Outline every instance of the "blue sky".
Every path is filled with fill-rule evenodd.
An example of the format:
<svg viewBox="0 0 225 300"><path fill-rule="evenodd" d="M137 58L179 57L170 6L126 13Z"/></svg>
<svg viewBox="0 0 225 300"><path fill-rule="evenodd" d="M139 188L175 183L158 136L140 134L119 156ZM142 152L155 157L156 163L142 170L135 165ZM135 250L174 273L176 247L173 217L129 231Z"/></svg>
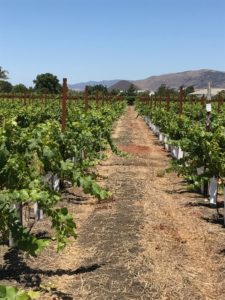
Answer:
<svg viewBox="0 0 225 300"><path fill-rule="evenodd" d="M109 79L142 79L154 75L204 68L225 71L225 0L0 0L0 66L9 71L10 81L14 84L23 83L30 87L37 74L48 72L58 76L61 82L63 77L67 77L70 84L83 81Z"/></svg>

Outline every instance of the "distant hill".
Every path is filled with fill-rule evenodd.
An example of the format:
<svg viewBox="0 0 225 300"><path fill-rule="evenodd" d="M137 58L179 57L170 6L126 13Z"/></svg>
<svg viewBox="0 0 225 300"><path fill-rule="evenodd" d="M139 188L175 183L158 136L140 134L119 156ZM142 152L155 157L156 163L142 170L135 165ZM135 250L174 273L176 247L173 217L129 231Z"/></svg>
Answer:
<svg viewBox="0 0 225 300"><path fill-rule="evenodd" d="M165 74L157 76L152 76L142 80L129 81L127 80L114 80L92 81L85 82L69 85L70 89L84 90L85 86L88 85L95 86L93 85L101 84L107 87L110 91L114 89L124 90L128 89L132 82L138 89L146 90L145 89L154 91L158 89L161 84L165 84L172 88L178 89L181 85L185 87L192 86L196 89L206 88L208 84L208 80L212 82L212 88L225 88L225 72L218 71L214 70L203 69L199 70L187 71L176 73Z"/></svg>
<svg viewBox="0 0 225 300"><path fill-rule="evenodd" d="M156 91L161 84L165 84L170 87L178 89L181 85L185 87L190 86L194 86L195 89L207 87L208 81L212 81L212 87L221 87L221 88L225 87L225 72L211 70L201 69L203 70L189 71L161 75L157 76L152 76L146 79L133 81L133 83L142 89L147 89Z"/></svg>
<svg viewBox="0 0 225 300"><path fill-rule="evenodd" d="M121 80L119 81L113 85L108 88L109 92L110 91L114 90L112 89L119 90L121 91L122 90L124 91L128 89L133 82L125 80ZM133 85L138 89L139 89L135 84Z"/></svg>
<svg viewBox="0 0 225 300"><path fill-rule="evenodd" d="M121 80L118 79L116 80L110 80L94 81L83 82L79 83L70 85L69 86L70 89L83 91L84 90L86 85L93 86L98 85L102 85L107 87L107 88L113 85L119 81Z"/></svg>

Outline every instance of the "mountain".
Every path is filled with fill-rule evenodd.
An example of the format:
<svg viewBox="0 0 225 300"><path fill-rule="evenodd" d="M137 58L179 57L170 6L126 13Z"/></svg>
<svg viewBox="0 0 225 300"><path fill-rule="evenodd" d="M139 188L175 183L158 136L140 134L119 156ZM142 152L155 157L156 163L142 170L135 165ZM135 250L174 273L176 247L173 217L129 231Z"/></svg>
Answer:
<svg viewBox="0 0 225 300"><path fill-rule="evenodd" d="M127 90L133 82L125 80L121 80L119 81L113 85L108 88L109 91L112 91L113 89L118 90ZM134 86L138 89L140 88L138 87L137 87L134 83Z"/></svg>
<svg viewBox="0 0 225 300"><path fill-rule="evenodd" d="M76 90L84 91L82 90L84 90L86 85L93 86L98 85L102 85L107 87L107 88L115 84L119 81L121 80L118 79L116 80L109 80L95 81L91 81L78 83L76 84L68 85L69 89Z"/></svg>
<svg viewBox="0 0 225 300"><path fill-rule="evenodd" d="M225 87L225 72L211 70L203 69L202 70L188 71L176 73L166 74L161 75L157 76L152 76L146 79L133 81L133 83L142 89L146 89L156 91L161 84L165 84L170 87L177 89L181 86L187 87L188 86L194 86L195 89L206 88L208 84L208 80L212 82L212 87L216 88L217 87L221 87L221 88Z"/></svg>
<svg viewBox="0 0 225 300"><path fill-rule="evenodd" d="M88 85L95 86L93 85L101 84L107 87L110 91L113 89L117 89L121 90L128 89L131 83L132 83L139 89L156 91L161 84L165 84L170 87L177 89L181 86L187 87L188 86L192 86L196 89L206 88L208 84L208 80L212 82L212 88L225 88L225 72L213 70L206 69L202 69L198 70L187 71L176 73L165 74L157 76L152 76L142 80L129 81L127 80L114 80L92 81L85 82L69 85L70 89L84 90L85 86Z"/></svg>

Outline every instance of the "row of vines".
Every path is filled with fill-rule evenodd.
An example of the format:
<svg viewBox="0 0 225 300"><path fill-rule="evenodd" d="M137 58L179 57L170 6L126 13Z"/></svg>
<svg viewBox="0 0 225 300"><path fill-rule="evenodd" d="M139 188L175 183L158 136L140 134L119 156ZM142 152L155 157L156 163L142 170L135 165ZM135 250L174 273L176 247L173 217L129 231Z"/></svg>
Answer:
<svg viewBox="0 0 225 300"><path fill-rule="evenodd" d="M142 115L149 126L158 137L160 141L164 146L166 150L170 152L173 158L172 163L172 169L176 171L184 177L188 183L190 188L201 191L204 195L208 197L211 206L217 207L218 192L223 192L225 181L225 105L224 101L213 101L205 105L210 105L211 111L207 111L206 107L202 105L202 100L190 101L183 101L182 95L176 99L168 99L157 101L150 99L144 101L140 99L136 106L137 110Z"/></svg>
<svg viewBox="0 0 225 300"><path fill-rule="evenodd" d="M89 170L98 163L104 156L104 150L108 147L117 152L111 138L111 134L113 123L122 114L125 104L121 99L113 99L106 101L100 97L87 101L87 96L82 94L75 100L64 96L65 108L61 107L61 96L49 96L43 101L21 101L21 97L12 99L2 96L0 100L0 218L0 239L2 243L8 243L10 247L15 246L31 255L35 256L50 243L50 240L38 238L32 232L32 224L45 216L50 219L54 234L51 239L56 241L58 250L64 249L69 237L76 237L76 224L66 207L61 208L58 204L62 197L62 191L67 184L82 187L83 191L92 195L101 200L110 196L110 192L100 187L96 180L96 174ZM0 299L12 299L7 293L17 295L17 289L6 286L0 286ZM28 205L33 214L32 220L24 220L24 210ZM20 299L31 299L31 297L22 290ZM63 109L66 109L65 127L62 131Z"/></svg>

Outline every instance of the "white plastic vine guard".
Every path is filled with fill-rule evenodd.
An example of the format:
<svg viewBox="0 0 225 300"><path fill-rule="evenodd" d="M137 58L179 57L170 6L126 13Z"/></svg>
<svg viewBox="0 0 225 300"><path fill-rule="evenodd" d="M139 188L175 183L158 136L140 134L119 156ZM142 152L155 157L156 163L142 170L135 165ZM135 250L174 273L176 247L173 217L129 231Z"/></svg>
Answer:
<svg viewBox="0 0 225 300"><path fill-rule="evenodd" d="M33 206L34 213L35 219L36 221L44 219L43 218L43 210L41 209L39 209L38 204L36 201Z"/></svg>
<svg viewBox="0 0 225 300"><path fill-rule="evenodd" d="M210 205L216 205L217 195L217 186L218 184L216 179L214 175L210 180L209 185L209 199Z"/></svg>
<svg viewBox="0 0 225 300"><path fill-rule="evenodd" d="M170 147L168 143L168 137L166 134L164 137L164 147L166 151L170 151Z"/></svg>
<svg viewBox="0 0 225 300"><path fill-rule="evenodd" d="M9 233L9 238L8 243L9 241L9 247L13 247L16 246L16 243L12 236L12 234L10 230Z"/></svg>
<svg viewBox="0 0 225 300"><path fill-rule="evenodd" d="M160 130L159 127L156 127L156 135L158 136L160 134Z"/></svg>
<svg viewBox="0 0 225 300"><path fill-rule="evenodd" d="M52 181L52 187L54 191L59 191L60 180L57 174L55 174L54 176L53 174Z"/></svg>
<svg viewBox="0 0 225 300"><path fill-rule="evenodd" d="M201 183L200 190L202 195L203 193L204 195L204 183Z"/></svg>
<svg viewBox="0 0 225 300"><path fill-rule="evenodd" d="M77 157L72 157L71 160L74 164L75 166L77 163Z"/></svg>
<svg viewBox="0 0 225 300"><path fill-rule="evenodd" d="M150 118L148 116L144 116L144 120L147 124L148 123L150 122Z"/></svg>
<svg viewBox="0 0 225 300"><path fill-rule="evenodd" d="M160 131L158 127L156 125L155 128L154 134L157 136L158 136Z"/></svg>
<svg viewBox="0 0 225 300"><path fill-rule="evenodd" d="M178 160L183 158L184 153L182 149L178 146L174 146L173 145L169 146L171 147L171 153L172 157Z"/></svg>
<svg viewBox="0 0 225 300"><path fill-rule="evenodd" d="M16 243L12 236L12 234L10 230L9 233L9 241L8 239L9 243L9 247L13 247L16 246ZM20 208L21 208L19 203L14 203L13 205L12 203L12 208L17 210L17 213L20 214L20 210L19 212ZM20 220L21 222L23 221L21 220Z"/></svg>
<svg viewBox="0 0 225 300"><path fill-rule="evenodd" d="M85 156L84 150L82 148L80 153L81 155L81 159L84 160Z"/></svg>
<svg viewBox="0 0 225 300"><path fill-rule="evenodd" d="M176 156L178 160L182 159L184 157L184 153L182 149L180 148L182 147L176 147Z"/></svg>
<svg viewBox="0 0 225 300"><path fill-rule="evenodd" d="M183 157L188 157L189 155L189 153L185 151L183 151Z"/></svg>
<svg viewBox="0 0 225 300"><path fill-rule="evenodd" d="M53 174L52 172L48 172L43 178L44 183L48 184L53 190L57 191L59 190L59 186L60 180L57 174Z"/></svg>
<svg viewBox="0 0 225 300"><path fill-rule="evenodd" d="M201 175L204 174L204 166L200 166L202 167L199 167L195 170L197 170L197 175Z"/></svg>
<svg viewBox="0 0 225 300"><path fill-rule="evenodd" d="M170 145L170 149L172 157L175 158L176 158L176 149L174 145Z"/></svg>
<svg viewBox="0 0 225 300"><path fill-rule="evenodd" d="M171 146L167 143L165 143L165 150L169 152L171 151Z"/></svg>
<svg viewBox="0 0 225 300"><path fill-rule="evenodd" d="M164 141L165 135L164 134L160 132L159 135L159 141L163 143Z"/></svg>

